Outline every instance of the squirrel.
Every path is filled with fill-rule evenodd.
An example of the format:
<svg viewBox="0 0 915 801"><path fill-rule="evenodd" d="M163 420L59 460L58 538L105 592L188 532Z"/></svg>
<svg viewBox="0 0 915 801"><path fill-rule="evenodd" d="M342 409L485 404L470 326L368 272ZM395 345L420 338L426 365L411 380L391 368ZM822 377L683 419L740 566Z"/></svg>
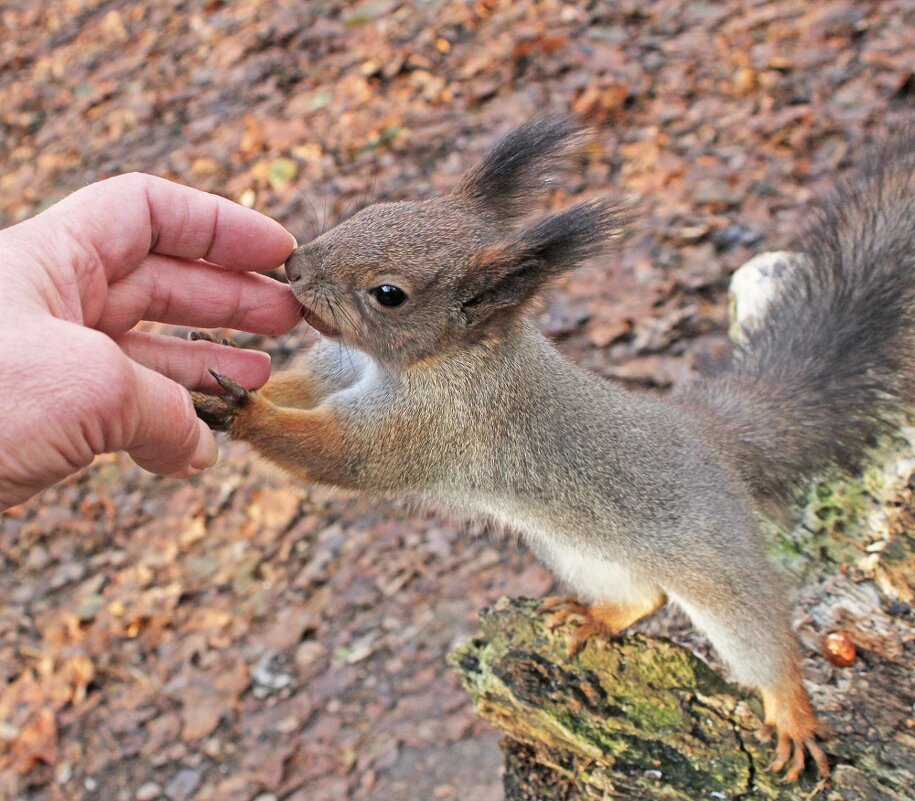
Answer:
<svg viewBox="0 0 915 801"><path fill-rule="evenodd" d="M276 374L259 392L214 373L225 395L193 394L199 417L307 481L438 502L466 514L487 516L517 531L541 561L588 603L566 598L546 604L557 617L577 616L580 640L595 633L617 634L670 601L678 605L710 640L738 681L761 692L767 735L778 738L771 769L796 781L810 756L823 779L830 771L820 740L825 737L802 681L800 650L791 626L785 590L764 556L758 514L787 507L798 482L830 463L852 467L911 400L915 375L915 147L910 137L822 206L802 237L806 268L793 270L760 324L748 332L719 373L665 398L634 393L575 366L556 351L531 320L548 283L616 242L628 217L623 206L604 195L530 221L530 213L590 134L574 120L562 115L535 119L510 133L444 197L371 205L293 252L284 267L306 321L322 335L300 368Z"/></svg>

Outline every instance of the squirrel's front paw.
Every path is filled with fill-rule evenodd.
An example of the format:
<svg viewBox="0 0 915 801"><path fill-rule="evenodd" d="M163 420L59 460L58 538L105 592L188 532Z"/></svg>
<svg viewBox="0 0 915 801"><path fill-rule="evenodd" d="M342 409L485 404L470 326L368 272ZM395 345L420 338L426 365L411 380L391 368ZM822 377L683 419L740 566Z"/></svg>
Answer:
<svg viewBox="0 0 915 801"><path fill-rule="evenodd" d="M215 431L231 431L235 423L239 412L250 404L251 394L234 380L210 370L211 374L227 395L221 396L209 395L197 392L191 393L196 415Z"/></svg>
<svg viewBox="0 0 915 801"><path fill-rule="evenodd" d="M227 338L217 339L210 334L200 330L193 330L188 335L188 340L194 342L198 341L211 342L213 343L236 348L238 347L237 343Z"/></svg>

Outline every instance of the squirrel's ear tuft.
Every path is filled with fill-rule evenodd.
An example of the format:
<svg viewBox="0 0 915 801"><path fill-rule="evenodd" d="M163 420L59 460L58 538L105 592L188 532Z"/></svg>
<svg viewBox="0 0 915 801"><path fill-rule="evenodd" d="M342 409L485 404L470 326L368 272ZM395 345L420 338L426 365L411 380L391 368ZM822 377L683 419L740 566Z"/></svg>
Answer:
<svg viewBox="0 0 915 801"><path fill-rule="evenodd" d="M504 241L484 247L476 255L466 277L463 292L462 312L468 327L479 327L496 318L513 318L530 302L551 279L597 255L614 240L620 238L628 217L619 204L604 196L576 205L547 217Z"/></svg>
<svg viewBox="0 0 915 801"><path fill-rule="evenodd" d="M553 184L556 178L568 169L571 155L582 150L589 137L587 130L566 115L552 115L534 119L517 128L500 141L482 160L466 174L453 192L453 196L481 211L496 214L501 219L510 220L527 213Z"/></svg>

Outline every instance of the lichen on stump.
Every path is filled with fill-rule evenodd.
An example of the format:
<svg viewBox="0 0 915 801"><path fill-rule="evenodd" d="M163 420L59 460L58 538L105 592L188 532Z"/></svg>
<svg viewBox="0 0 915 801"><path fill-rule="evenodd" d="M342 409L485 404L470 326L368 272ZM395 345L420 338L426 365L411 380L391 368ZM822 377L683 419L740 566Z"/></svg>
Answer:
<svg viewBox="0 0 915 801"><path fill-rule="evenodd" d="M580 799L804 799L814 787L813 779L787 786L765 770L772 749L755 738L761 709L756 699L724 681L689 650L666 640L635 634L608 641L593 638L575 658L568 655L566 628L551 630L535 599L503 599L480 614L482 636L455 649L450 658L480 715L508 735L503 747L506 753L506 801L576 801ZM822 798L898 801L915 798L909 790L915 768L915 749L903 713L896 732L882 743L843 731L840 762L831 787L823 789ZM897 692L894 682L903 680L903 665L898 670L878 671L871 677L884 691ZM880 718L879 709L861 708L850 712ZM876 708L887 701L879 697L872 699Z"/></svg>
<svg viewBox="0 0 915 801"><path fill-rule="evenodd" d="M580 795L557 795L562 798L655 797L661 788L671 788L666 797L692 799L714 791L732 798L752 785L761 756L761 747L749 741L758 720L744 699L695 656L670 642L633 634L610 643L593 638L575 658L568 655L567 629L550 630L534 599L504 599L481 613L482 637L457 649L451 657L480 714L510 735L511 739L532 747L535 761L577 786Z"/></svg>

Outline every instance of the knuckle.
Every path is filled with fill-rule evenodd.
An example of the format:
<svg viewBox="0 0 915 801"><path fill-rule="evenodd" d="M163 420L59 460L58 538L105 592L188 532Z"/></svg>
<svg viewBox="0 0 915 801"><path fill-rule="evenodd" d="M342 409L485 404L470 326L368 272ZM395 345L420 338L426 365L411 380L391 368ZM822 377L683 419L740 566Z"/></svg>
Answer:
<svg viewBox="0 0 915 801"><path fill-rule="evenodd" d="M109 183L112 185L120 186L134 190L143 190L148 186L149 182L150 176L144 173L137 171L132 171L108 179L103 183Z"/></svg>
<svg viewBox="0 0 915 801"><path fill-rule="evenodd" d="M100 390L93 394L93 404L95 413L111 421L121 419L130 409L137 396L136 379L127 359L116 345L112 342L101 346L94 362L88 369L91 383Z"/></svg>
<svg viewBox="0 0 915 801"><path fill-rule="evenodd" d="M117 175L101 180L78 191L101 195L114 193L120 196L141 197L145 192L149 182L150 176L139 172L131 172Z"/></svg>

